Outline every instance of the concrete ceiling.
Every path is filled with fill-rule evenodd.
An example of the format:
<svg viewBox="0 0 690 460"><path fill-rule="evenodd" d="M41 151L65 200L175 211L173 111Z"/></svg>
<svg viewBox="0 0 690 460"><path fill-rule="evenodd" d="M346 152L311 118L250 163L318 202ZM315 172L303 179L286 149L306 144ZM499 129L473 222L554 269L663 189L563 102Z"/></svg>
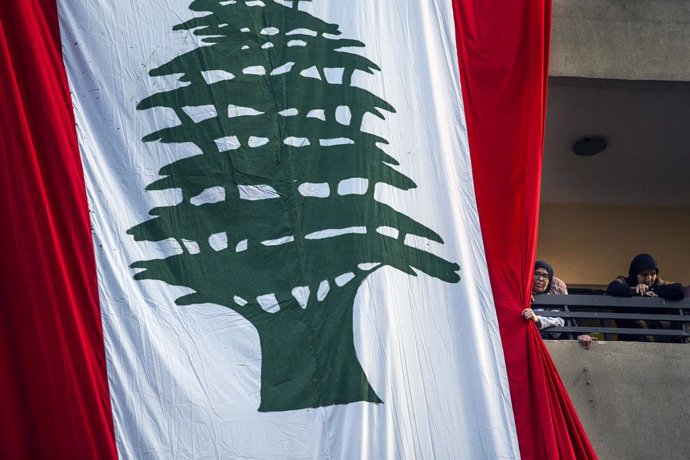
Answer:
<svg viewBox="0 0 690 460"><path fill-rule="evenodd" d="M549 79L549 92L546 120L541 202L690 207L690 82L633 81L559 77ZM608 146L603 152L591 157L576 156L571 147L579 139L587 135L602 135L608 139Z"/></svg>

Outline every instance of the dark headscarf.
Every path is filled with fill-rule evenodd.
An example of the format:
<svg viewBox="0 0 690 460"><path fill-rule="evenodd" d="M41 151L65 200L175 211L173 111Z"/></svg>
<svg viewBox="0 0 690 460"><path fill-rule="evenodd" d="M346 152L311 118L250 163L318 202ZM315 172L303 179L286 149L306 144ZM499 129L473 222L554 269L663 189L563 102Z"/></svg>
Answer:
<svg viewBox="0 0 690 460"><path fill-rule="evenodd" d="M627 281L629 285L633 286L637 284L637 275L645 270L652 269L656 270L657 274L659 273L658 265L656 260L649 254L643 253L635 256L632 261L629 268L628 277Z"/></svg>
<svg viewBox="0 0 690 460"><path fill-rule="evenodd" d="M539 268L545 269L548 273L548 282L544 293L549 293L551 289L553 277L554 271L553 273L553 268L550 264L546 262L541 260L536 260L535 265L534 272Z"/></svg>

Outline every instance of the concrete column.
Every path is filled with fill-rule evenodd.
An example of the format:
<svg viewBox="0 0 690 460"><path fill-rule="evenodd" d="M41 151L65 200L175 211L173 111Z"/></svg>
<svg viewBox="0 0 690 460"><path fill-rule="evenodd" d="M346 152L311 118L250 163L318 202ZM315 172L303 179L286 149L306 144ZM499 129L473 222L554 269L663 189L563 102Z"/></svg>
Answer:
<svg viewBox="0 0 690 460"><path fill-rule="evenodd" d="M550 75L594 78L642 80L690 81L690 0L553 0L553 9Z"/></svg>

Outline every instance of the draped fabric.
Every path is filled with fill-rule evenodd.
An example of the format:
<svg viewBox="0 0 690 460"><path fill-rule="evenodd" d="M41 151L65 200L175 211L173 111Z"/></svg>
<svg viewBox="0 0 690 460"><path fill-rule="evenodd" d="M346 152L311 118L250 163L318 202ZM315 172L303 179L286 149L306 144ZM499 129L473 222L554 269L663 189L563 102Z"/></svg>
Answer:
<svg viewBox="0 0 690 460"><path fill-rule="evenodd" d="M144 81L154 65L134 71L107 56L111 41L123 46L112 51L116 58L152 39L155 27L126 29L130 23L115 15L126 12L97 1L60 3L62 36L58 26L58 13L53 1L12 0L0 3L0 79L5 87L0 102L1 287L5 295L0 339L0 456L4 458L140 458L143 454L162 457L223 457L231 454L253 458L471 456L475 458L596 458L537 330L519 315L528 304L536 237L549 40L550 1L501 3L459 0L451 2L380 3L364 9L364 2L353 2L351 10L362 13L347 19L349 11L315 0L314 14L341 21L344 30L366 44L365 54L381 66L387 85L366 87L395 107L395 115L385 114L394 123L377 134L388 136L402 170L414 179L424 205L414 211L415 200L404 201L396 194L380 195L430 227L425 229L413 220L404 231L432 238L438 232L446 249L434 245L432 257L421 251L385 260L398 269L370 279L358 295L352 327L358 357L370 384L350 404L329 405L323 399L305 402L305 410L268 392L274 384L258 376L259 367L242 360L255 357L253 328L226 310L197 300L181 309L165 296L153 302L150 289L135 293L142 282L134 280L127 265L137 261L119 257L132 239L112 221L138 213L131 196L139 196L147 184L129 180L140 172L148 180L151 165L122 156L108 157L109 149L127 145L116 131L146 124L145 116L131 109L150 94L122 91L132 81ZM132 110L118 130L108 131L110 110ZM377 41L376 30L401 38L399 50ZM426 161L415 141L439 142L429 151L442 153ZM287 300L277 293L265 314L287 309ZM267 197L240 187L240 195L252 203ZM146 57L166 62L156 44ZM352 278L336 277L330 296ZM134 6L131 25L140 19L146 7ZM118 36L116 27L97 29L112 22L123 26L126 35ZM139 139L151 131L132 137L136 150L145 149ZM407 155L396 154L395 143L406 145ZM223 329L247 339L239 345ZM188 339L201 329L213 336ZM455 262L460 264L460 282L453 276ZM69 69L72 99L61 55ZM357 193L351 180L343 195ZM131 220L121 225L131 229L141 221ZM144 226L130 234L149 236ZM233 396L213 405L214 397ZM408 184L401 176L386 180ZM170 15L182 17L190 12L181 10ZM155 19L162 23L166 5ZM232 399L244 395L249 404Z"/></svg>
<svg viewBox="0 0 690 460"><path fill-rule="evenodd" d="M459 60L478 206L487 260L510 383L516 425L522 458L579 459L596 457L544 344L532 322L526 328L520 311L529 306L536 246L545 113L546 108L551 7L551 0L520 2L487 2L479 0L454 0ZM536 404L540 401L548 401L547 405Z"/></svg>
<svg viewBox="0 0 690 460"><path fill-rule="evenodd" d="M62 61L56 5L49 0L0 1L0 81L3 87L0 99L0 285L2 289L0 335L0 457L8 459L41 458L116 458L96 277L96 270L81 161L76 139L73 112Z"/></svg>

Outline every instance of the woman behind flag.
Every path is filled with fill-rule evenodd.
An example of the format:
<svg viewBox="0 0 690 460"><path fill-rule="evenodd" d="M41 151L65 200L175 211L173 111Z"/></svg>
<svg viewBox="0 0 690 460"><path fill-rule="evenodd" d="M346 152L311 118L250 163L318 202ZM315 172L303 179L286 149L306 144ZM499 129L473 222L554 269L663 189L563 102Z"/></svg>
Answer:
<svg viewBox="0 0 690 460"><path fill-rule="evenodd" d="M538 259L535 264L534 278L532 288L532 301L534 301L534 296L540 294L567 295L567 285L560 279L555 276L553 268L549 263ZM566 324L562 318L556 317L538 316L532 308L528 308L522 311L523 317L528 320L534 321L540 331L547 328L554 327L561 327ZM585 349L589 349L592 343L597 339L585 334L576 337L578 341ZM558 333L541 332L543 338L556 339L562 338L562 334ZM535 311L548 311L540 308ZM559 311L557 310L547 310L550 311Z"/></svg>

